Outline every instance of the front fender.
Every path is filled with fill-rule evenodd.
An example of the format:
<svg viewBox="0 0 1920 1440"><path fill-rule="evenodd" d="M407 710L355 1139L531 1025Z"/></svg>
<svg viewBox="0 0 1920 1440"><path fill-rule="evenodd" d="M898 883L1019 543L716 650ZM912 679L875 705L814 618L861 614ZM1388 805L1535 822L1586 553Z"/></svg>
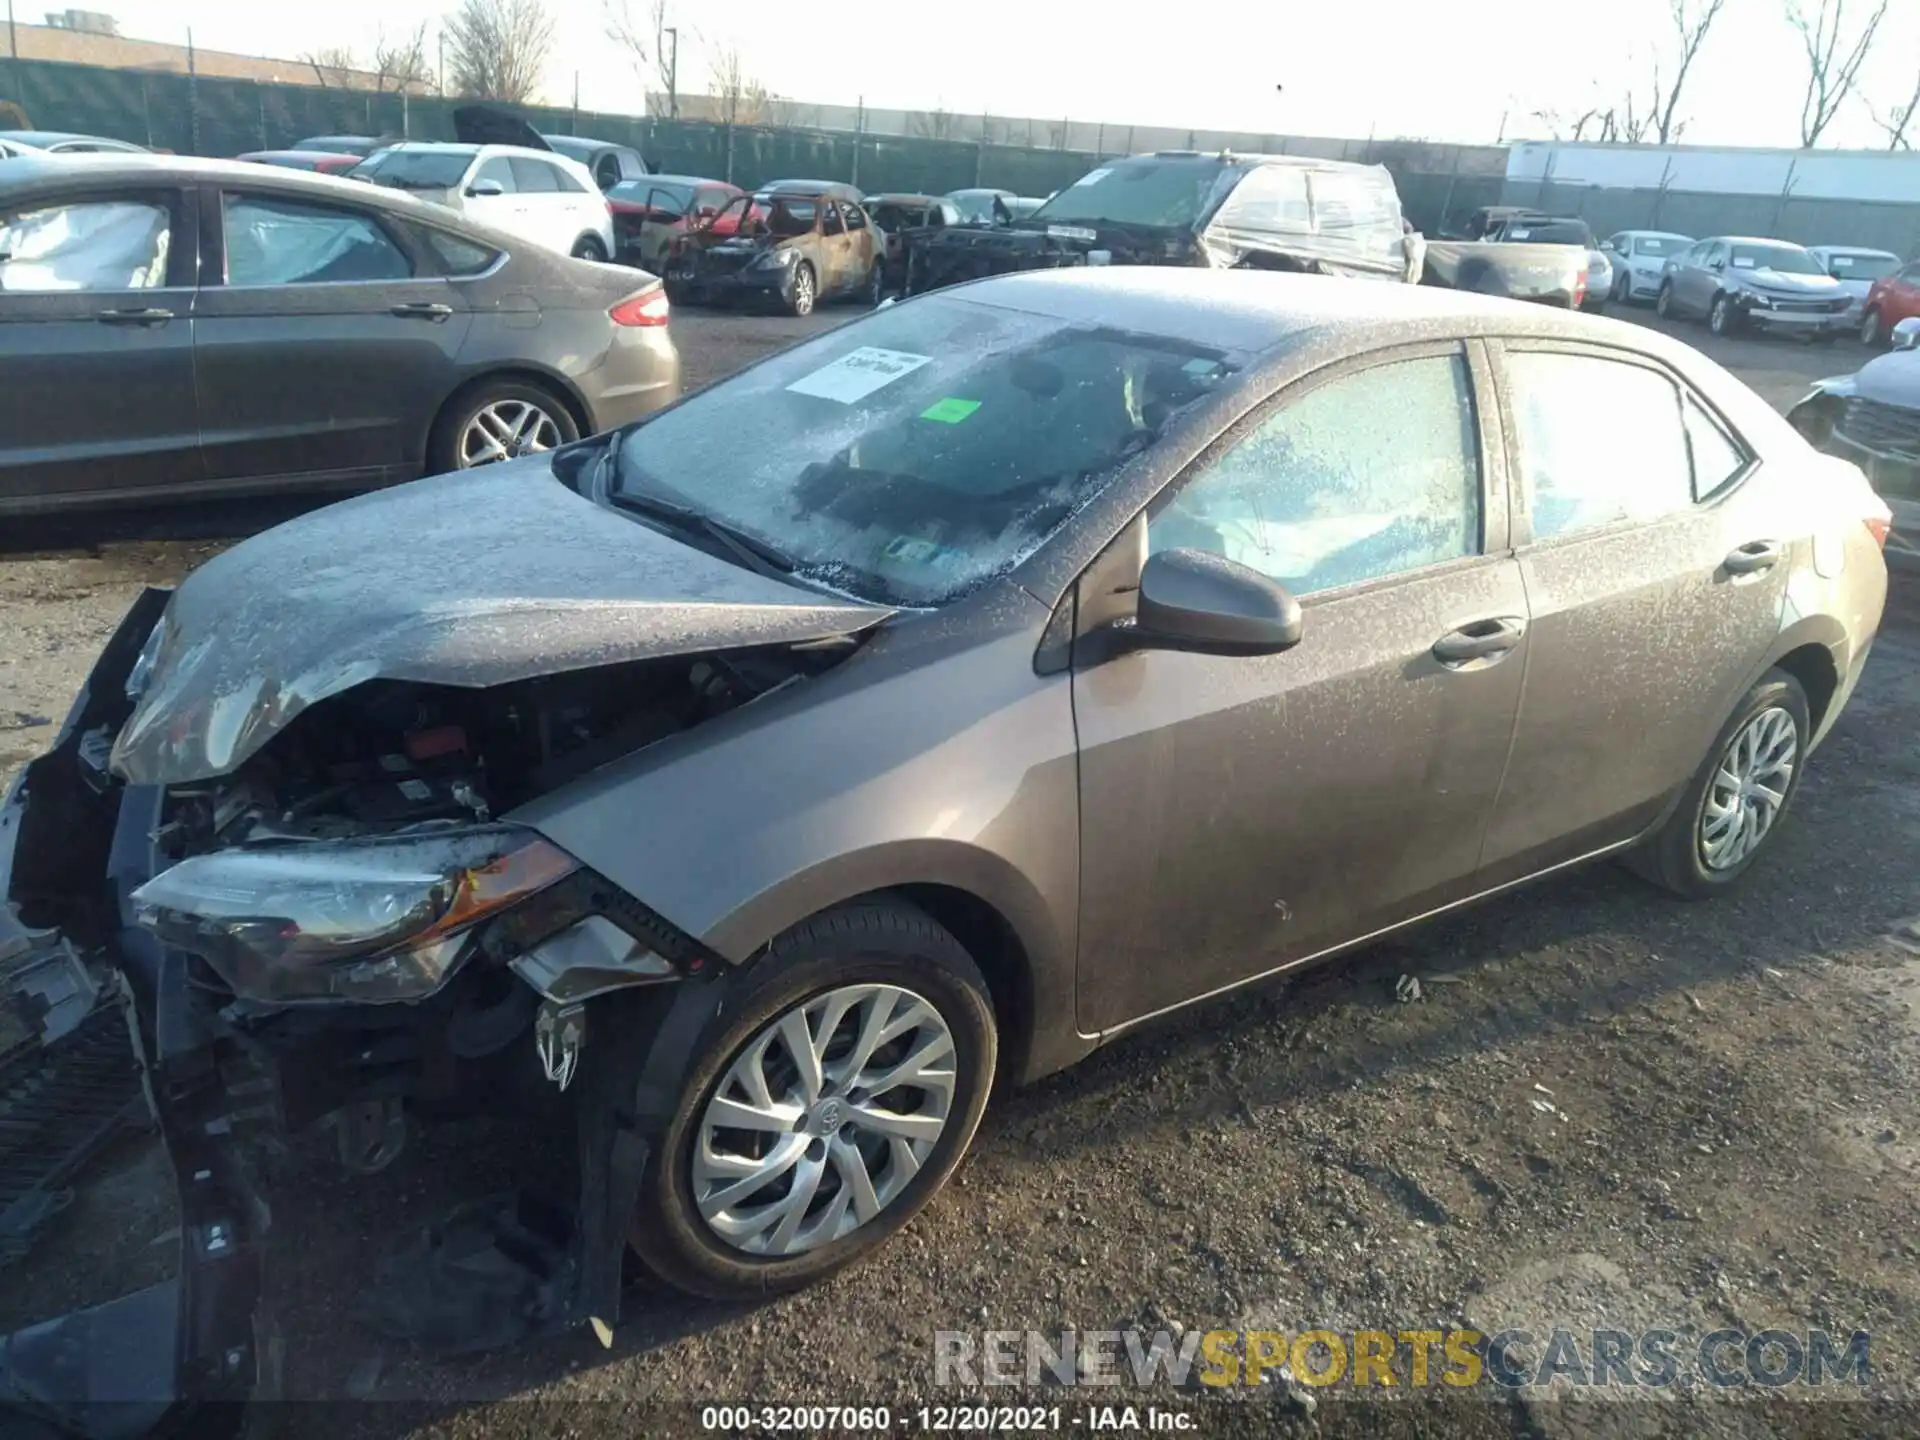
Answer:
<svg viewBox="0 0 1920 1440"><path fill-rule="evenodd" d="M795 922L858 895L908 885L940 885L963 891L997 911L1026 952L1033 1033L1073 1041L1072 1005L1079 881L1077 762L1069 676L1035 674L1031 659L1047 616L1032 599L1008 586L1001 597L961 618L928 617L885 628L857 655L835 668L614 763L508 817L526 823L728 960L741 964Z"/></svg>

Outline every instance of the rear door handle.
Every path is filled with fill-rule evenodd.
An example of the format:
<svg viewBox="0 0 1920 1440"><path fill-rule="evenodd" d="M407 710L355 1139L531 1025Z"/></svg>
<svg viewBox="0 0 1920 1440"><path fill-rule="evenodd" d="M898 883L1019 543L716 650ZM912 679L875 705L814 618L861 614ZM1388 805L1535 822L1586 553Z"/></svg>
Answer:
<svg viewBox="0 0 1920 1440"><path fill-rule="evenodd" d="M1444 664L1454 666L1505 654L1519 645L1524 636L1526 622L1518 617L1494 617L1469 623L1437 640L1432 647L1433 656Z"/></svg>
<svg viewBox="0 0 1920 1440"><path fill-rule="evenodd" d="M1783 550L1779 542L1768 540L1750 542L1735 549L1723 560L1724 568L1731 574L1747 574L1761 572L1771 568L1783 558Z"/></svg>
<svg viewBox="0 0 1920 1440"><path fill-rule="evenodd" d="M97 318L101 323L116 325L154 326L164 324L175 318L173 311L161 308L131 308L127 309L112 309L100 312Z"/></svg>
<svg viewBox="0 0 1920 1440"><path fill-rule="evenodd" d="M452 316L453 308L445 304L434 302L412 302L391 306L391 313L397 317L423 319L439 322Z"/></svg>

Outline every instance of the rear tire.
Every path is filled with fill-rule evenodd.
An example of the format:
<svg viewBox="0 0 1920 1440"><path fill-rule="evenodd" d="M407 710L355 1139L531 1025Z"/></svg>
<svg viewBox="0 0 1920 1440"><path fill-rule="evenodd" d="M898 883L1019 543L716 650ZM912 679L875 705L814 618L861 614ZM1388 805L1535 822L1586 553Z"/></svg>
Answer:
<svg viewBox="0 0 1920 1440"><path fill-rule="evenodd" d="M950 933L912 905L883 899L844 906L809 919L782 935L739 981L714 1034L702 1040L662 1143L647 1164L628 1242L646 1269L678 1289L717 1300L743 1300L802 1288L867 1256L912 1219L958 1167L983 1113L997 1063L997 1039L989 991L976 965ZM856 1082L875 1073L852 1057L867 1012L849 1009L839 1028L827 1028L834 1003L879 986L897 1021L919 1001L937 1018L889 1043L926 1053L943 1028L950 1043L951 1088L936 1137L912 1169L903 1164L890 1136L861 1118L880 1112L879 1096L916 1088L864 1091ZM861 1192L847 1182L843 1145L874 1152L855 1167L879 1207L860 1221L856 1199L845 1200L856 1224L807 1248L781 1249L782 1226L757 1215L791 1199L809 1164L816 1189L800 1208L807 1218L785 1244L800 1244L809 1226L826 1226L834 1204ZM790 1127L739 1129L714 1121L716 1101L730 1113L758 1107L742 1073L758 1078L760 1091L800 1115ZM824 1049L818 1100L804 1104L806 1083L784 1059L798 1053L784 1048L797 1015L803 1034ZM696 1191L705 1186L707 1209L714 1211L732 1177L765 1159L768 1188L719 1203L715 1221L709 1221ZM942 1108L924 1088L909 1119ZM881 1047L881 1070L908 1066ZM797 1157L774 1164L781 1146L792 1146ZM758 1225L744 1241L723 1233ZM848 1108L828 1113L822 1107L838 1098Z"/></svg>
<svg viewBox="0 0 1920 1440"><path fill-rule="evenodd" d="M607 259L606 249L597 236L585 235L577 241L571 253L574 258L601 263L605 263Z"/></svg>
<svg viewBox="0 0 1920 1440"><path fill-rule="evenodd" d="M1811 725L1807 696L1799 681L1785 670L1773 669L1747 693L1723 727L1673 813L1658 832L1627 857L1628 865L1643 877L1687 900L1704 899L1732 888L1770 846L1790 808L1804 770ZM1764 762L1783 753L1789 767L1784 777ZM1749 844L1740 844L1740 826L1758 827ZM1791 726L1791 746L1784 738L1787 724ZM1775 804L1762 794L1778 796Z"/></svg>
<svg viewBox="0 0 1920 1440"><path fill-rule="evenodd" d="M553 392L533 382L512 378L483 380L459 392L447 402L437 420L428 445L428 474L440 474L550 451L580 438L580 430L568 406ZM489 438L505 453L490 454Z"/></svg>

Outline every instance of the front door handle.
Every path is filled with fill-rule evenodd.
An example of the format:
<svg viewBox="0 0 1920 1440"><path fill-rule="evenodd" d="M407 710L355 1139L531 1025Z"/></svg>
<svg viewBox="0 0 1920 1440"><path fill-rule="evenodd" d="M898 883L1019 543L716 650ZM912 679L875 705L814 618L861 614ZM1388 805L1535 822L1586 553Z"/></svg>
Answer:
<svg viewBox="0 0 1920 1440"><path fill-rule="evenodd" d="M1779 542L1768 540L1748 542L1733 551L1723 560L1724 568L1731 574L1748 574L1761 572L1770 569L1783 558L1783 550Z"/></svg>
<svg viewBox="0 0 1920 1440"><path fill-rule="evenodd" d="M1525 621L1518 617L1494 617L1469 623L1442 637L1433 644L1432 653L1441 663L1452 666L1463 665L1473 661L1503 655L1519 645L1525 634Z"/></svg>
<svg viewBox="0 0 1920 1440"><path fill-rule="evenodd" d="M153 326L165 324L175 318L173 311L162 308L132 308L128 309L112 309L100 312L97 318L102 323L113 325Z"/></svg>
<svg viewBox="0 0 1920 1440"><path fill-rule="evenodd" d="M434 302L412 302L393 306L390 313L398 317L423 319L439 322L452 316L453 308L445 304Z"/></svg>

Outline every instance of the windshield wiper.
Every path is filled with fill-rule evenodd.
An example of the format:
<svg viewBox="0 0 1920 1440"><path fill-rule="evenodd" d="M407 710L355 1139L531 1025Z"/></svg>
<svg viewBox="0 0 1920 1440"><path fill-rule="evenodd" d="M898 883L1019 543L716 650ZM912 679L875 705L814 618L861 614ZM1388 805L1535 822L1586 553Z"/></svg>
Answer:
<svg viewBox="0 0 1920 1440"><path fill-rule="evenodd" d="M643 516L661 520L705 536L721 545L742 565L768 578L787 579L798 567L799 562L771 543L699 510L647 494L610 490L607 495L609 503Z"/></svg>

